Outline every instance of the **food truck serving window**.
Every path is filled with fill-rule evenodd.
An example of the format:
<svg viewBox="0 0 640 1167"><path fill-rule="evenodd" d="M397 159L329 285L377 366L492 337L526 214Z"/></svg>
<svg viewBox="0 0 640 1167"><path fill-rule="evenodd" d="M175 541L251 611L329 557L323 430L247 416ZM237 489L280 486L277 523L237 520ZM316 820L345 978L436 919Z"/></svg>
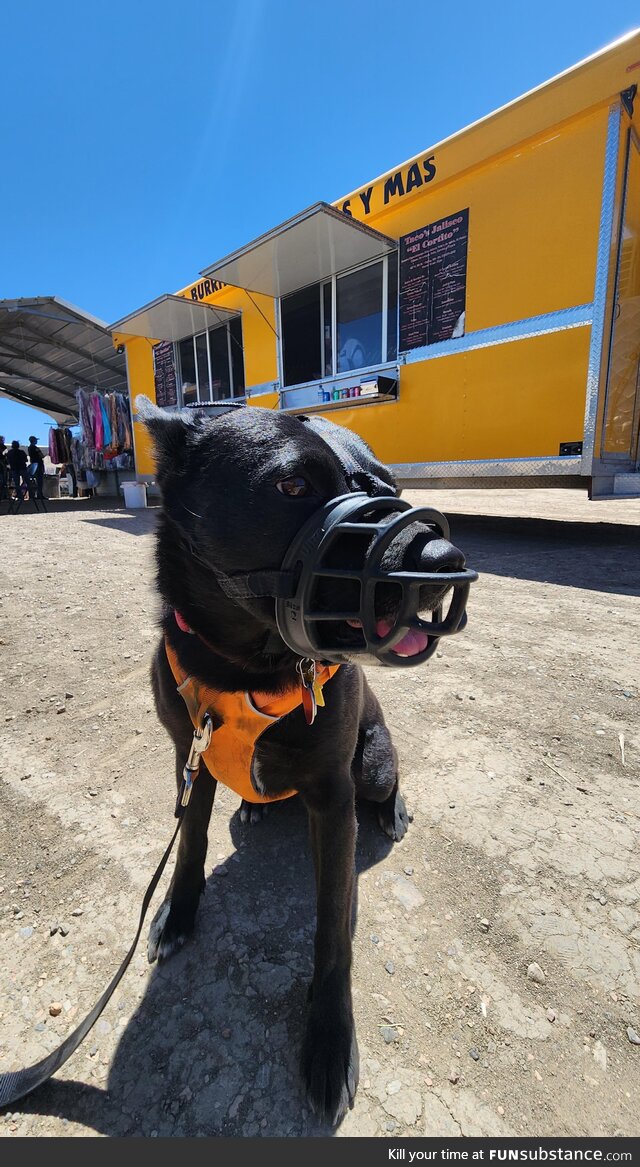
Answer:
<svg viewBox="0 0 640 1167"><path fill-rule="evenodd" d="M241 316L236 316L224 324L193 336L187 337L178 342L179 376L183 404L203 403L245 396L245 388Z"/></svg>
<svg viewBox="0 0 640 1167"><path fill-rule="evenodd" d="M283 380L285 386L302 384L352 370L376 366L397 357L397 253L393 254L282 297L280 304L283 359Z"/></svg>

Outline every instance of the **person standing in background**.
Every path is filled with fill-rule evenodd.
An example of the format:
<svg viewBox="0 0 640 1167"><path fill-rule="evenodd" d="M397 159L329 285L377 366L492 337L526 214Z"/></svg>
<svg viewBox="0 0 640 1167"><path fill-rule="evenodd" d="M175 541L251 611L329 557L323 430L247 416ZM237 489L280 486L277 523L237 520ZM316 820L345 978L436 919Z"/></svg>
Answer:
<svg viewBox="0 0 640 1167"><path fill-rule="evenodd" d="M21 487L23 483L29 490L29 483L27 475L27 455L20 447L19 440L13 440L7 455L7 463L11 473L17 496L20 496Z"/></svg>
<svg viewBox="0 0 640 1167"><path fill-rule="evenodd" d="M4 499L6 492L6 486L7 464L6 459L7 447L5 441L4 436L0 434L0 500Z"/></svg>
<svg viewBox="0 0 640 1167"><path fill-rule="evenodd" d="M31 435L29 438L28 452L31 465L29 472L30 476L35 480L36 488L35 498L39 499L44 499L43 489L44 479L44 461L43 456L37 444L37 437Z"/></svg>

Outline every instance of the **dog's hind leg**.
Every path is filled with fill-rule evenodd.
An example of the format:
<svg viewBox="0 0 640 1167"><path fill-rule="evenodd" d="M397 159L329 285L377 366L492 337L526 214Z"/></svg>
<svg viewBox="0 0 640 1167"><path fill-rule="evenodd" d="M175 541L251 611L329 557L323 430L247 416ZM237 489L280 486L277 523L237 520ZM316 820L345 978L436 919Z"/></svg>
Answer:
<svg viewBox="0 0 640 1167"><path fill-rule="evenodd" d="M201 763L200 773L194 784L191 797L180 832L176 866L166 898L150 925L147 950L149 962L166 959L182 946L193 930L199 900L205 886L204 867L207 849L207 832L215 795L216 782L210 775L205 766ZM178 750L176 758L176 771L179 790L182 782L182 769L186 755Z"/></svg>
<svg viewBox="0 0 640 1167"><path fill-rule="evenodd" d="M403 838L408 828L409 818L405 803L399 789L397 754L377 699L364 680L363 707L356 749L352 765L352 771L357 797L377 804L377 816L381 827L392 840L398 841Z"/></svg>

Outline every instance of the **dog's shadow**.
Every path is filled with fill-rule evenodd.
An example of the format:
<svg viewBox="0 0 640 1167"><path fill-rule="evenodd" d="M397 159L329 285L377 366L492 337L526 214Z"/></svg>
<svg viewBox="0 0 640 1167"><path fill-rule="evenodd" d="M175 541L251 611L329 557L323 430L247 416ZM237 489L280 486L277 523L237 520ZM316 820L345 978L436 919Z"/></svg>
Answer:
<svg viewBox="0 0 640 1167"><path fill-rule="evenodd" d="M315 890L305 811L298 797L272 807L268 816L255 826L243 826L237 811L229 822L235 853L208 878L194 935L185 947L161 966L155 965L145 994L123 1033L111 1065L106 1090L69 1081L53 1080L22 1102L21 1111L28 1114L53 1114L110 1136L327 1136L334 1130L313 1116L301 1086L299 1066L307 990L311 978L315 924ZM374 808L362 803L358 808L354 926L357 913L357 875L381 860L393 846L377 824ZM91 1047L91 1034L77 1056Z"/></svg>

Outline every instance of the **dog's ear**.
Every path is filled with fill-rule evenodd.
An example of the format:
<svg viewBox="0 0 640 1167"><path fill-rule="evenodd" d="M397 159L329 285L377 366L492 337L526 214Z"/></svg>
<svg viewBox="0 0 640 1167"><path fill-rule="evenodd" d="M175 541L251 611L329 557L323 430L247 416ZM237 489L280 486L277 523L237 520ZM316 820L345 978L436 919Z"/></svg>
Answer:
<svg viewBox="0 0 640 1167"><path fill-rule="evenodd" d="M191 411L170 412L157 407L146 396L140 395L135 398L135 405L138 417L144 424L152 437L158 462L158 477L162 478L168 470L178 470L182 468L189 448L202 424L203 416Z"/></svg>
<svg viewBox="0 0 640 1167"><path fill-rule="evenodd" d="M369 446L358 436L344 427L331 422L327 418L316 416L298 415L299 420L315 431L330 447L340 462L351 491L363 491L373 497L385 495L398 495L399 491L393 475L388 467L377 458Z"/></svg>

